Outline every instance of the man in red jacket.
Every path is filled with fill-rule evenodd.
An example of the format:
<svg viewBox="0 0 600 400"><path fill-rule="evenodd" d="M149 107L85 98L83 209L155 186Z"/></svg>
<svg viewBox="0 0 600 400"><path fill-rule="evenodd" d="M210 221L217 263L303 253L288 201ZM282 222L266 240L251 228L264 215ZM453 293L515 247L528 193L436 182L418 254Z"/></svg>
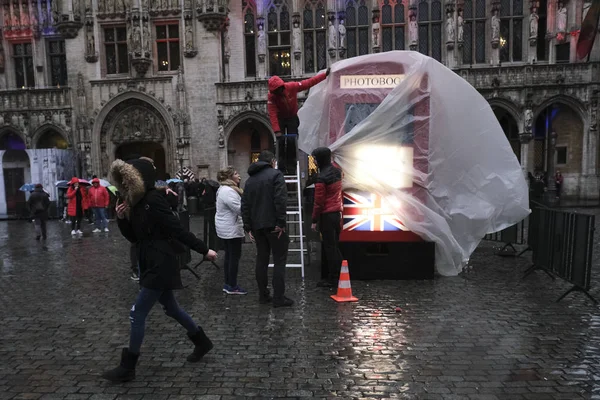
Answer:
<svg viewBox="0 0 600 400"><path fill-rule="evenodd" d="M312 154L317 163L319 170L315 187L314 203L312 217L312 229L316 231L318 222L322 238L321 282L316 286L323 287L337 287L342 260L342 256L339 247L339 238L341 230L342 194L342 171L336 164L332 163L330 149L326 147L321 147L314 150Z"/></svg>
<svg viewBox="0 0 600 400"><path fill-rule="evenodd" d="M286 173L287 162L294 163L291 169L295 169L296 146L295 137L298 133L299 121L297 116L298 110L297 93L309 89L324 80L329 75L330 69L328 68L325 72L318 74L311 78L298 82L284 82L279 76L274 76L269 79L268 84L269 90L267 107L273 131L277 137L279 152L278 168ZM280 140L281 135L286 134L286 140Z"/></svg>
<svg viewBox="0 0 600 400"><path fill-rule="evenodd" d="M92 180L92 186L88 192L88 197L90 206L94 214L95 223L96 229L92 232L98 233L104 230L104 232L109 232L108 227L108 221L106 217L106 208L109 204L109 195L107 189L100 185L100 181L97 177Z"/></svg>

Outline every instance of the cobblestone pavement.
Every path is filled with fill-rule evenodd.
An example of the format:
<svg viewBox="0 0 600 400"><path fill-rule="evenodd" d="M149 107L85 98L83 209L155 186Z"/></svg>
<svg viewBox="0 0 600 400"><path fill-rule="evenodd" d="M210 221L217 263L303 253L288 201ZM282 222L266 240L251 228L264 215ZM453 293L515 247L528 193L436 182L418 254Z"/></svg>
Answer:
<svg viewBox="0 0 600 400"><path fill-rule="evenodd" d="M189 287L177 293L179 302L204 328L216 346L198 365L184 362L191 347L182 328L155 307L150 315L135 382L113 385L100 379L100 372L117 364L120 347L127 345L129 327L128 312L138 290L128 275L128 247L111 222L112 233L93 236L89 226L83 238L71 239L68 225L55 221L49 223L50 238L46 246L34 241L33 226L22 221L0 223L0 400L15 399L157 399L303 398L500 399L565 399L600 398L600 312L582 294L572 294L560 303L554 301L570 286L538 272L521 281L529 256L513 259L494 256L494 244L483 243L474 255L469 270L458 277L421 281L352 282L354 294L361 299L357 304L337 304L330 299L327 289L316 289L314 266L303 284L297 269L287 273L288 295L298 302L293 309L277 309L258 304L253 274L254 247L245 244L239 284L251 291L248 296L226 296L222 294L222 271L206 263L199 267L201 281L183 271ZM595 265L592 294L600 298L600 272ZM192 226L199 232L199 220L194 220Z"/></svg>

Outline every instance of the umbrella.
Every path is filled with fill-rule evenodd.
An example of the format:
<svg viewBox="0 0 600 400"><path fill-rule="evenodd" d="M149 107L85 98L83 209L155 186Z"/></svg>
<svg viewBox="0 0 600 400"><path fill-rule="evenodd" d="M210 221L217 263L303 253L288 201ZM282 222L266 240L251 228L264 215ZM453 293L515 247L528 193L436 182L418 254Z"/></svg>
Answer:
<svg viewBox="0 0 600 400"><path fill-rule="evenodd" d="M165 182L170 183L179 183L184 182L180 179L174 178L170 179L169 179Z"/></svg>
<svg viewBox="0 0 600 400"><path fill-rule="evenodd" d="M60 180L61 181L57 181L55 184L56 187L64 189L68 188L69 182L70 181L64 180Z"/></svg>
<svg viewBox="0 0 600 400"><path fill-rule="evenodd" d="M25 184L18 189L21 191L26 192L30 192L34 190L35 186L35 185L31 183L27 183Z"/></svg>
<svg viewBox="0 0 600 400"><path fill-rule="evenodd" d="M90 186L91 184L90 182L84 179L78 178L79 184L82 185L86 185Z"/></svg>
<svg viewBox="0 0 600 400"><path fill-rule="evenodd" d="M110 191L112 194L116 196L118 191L118 189L114 186L110 185L106 187L108 191Z"/></svg>

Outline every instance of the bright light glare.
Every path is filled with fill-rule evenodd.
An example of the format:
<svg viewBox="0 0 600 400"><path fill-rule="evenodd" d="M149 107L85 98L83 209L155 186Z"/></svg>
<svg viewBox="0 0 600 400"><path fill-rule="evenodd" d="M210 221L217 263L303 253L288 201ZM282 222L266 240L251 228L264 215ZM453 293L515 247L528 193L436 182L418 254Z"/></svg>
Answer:
<svg viewBox="0 0 600 400"><path fill-rule="evenodd" d="M413 147L373 145L363 145L356 150L354 156L357 161L357 171L353 171L359 182L362 181L368 182L374 179L395 189L408 188L412 187Z"/></svg>

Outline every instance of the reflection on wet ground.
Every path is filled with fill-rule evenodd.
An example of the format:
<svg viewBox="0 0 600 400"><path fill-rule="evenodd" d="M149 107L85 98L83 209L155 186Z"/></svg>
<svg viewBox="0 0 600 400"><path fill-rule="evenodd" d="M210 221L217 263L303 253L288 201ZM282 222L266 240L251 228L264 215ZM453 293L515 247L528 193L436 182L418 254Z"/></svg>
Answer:
<svg viewBox="0 0 600 400"><path fill-rule="evenodd" d="M582 294L572 294L560 303L554 301L570 286L538 272L521 281L531 253L518 260L494 256L494 244L483 243L471 259L471 268L459 277L439 278L434 281L352 282L353 292L361 300L357 303L338 304L329 299L329 290L315 288L318 264L314 261L303 284L298 269L287 272L288 296L298 301L293 309L275 309L258 303L253 275L254 248L245 244L239 284L250 291L247 296L226 296L222 294L222 272L205 262L199 269L200 282L184 270L183 274L190 287L178 293L178 302L198 320L215 343L215 348L200 364L186 364L185 356L191 347L183 330L157 307L150 314L136 381L121 385L109 385L98 378L101 371L118 363L119 348L128 345L128 313L138 289L128 276L129 248L111 222L111 233L93 235L88 226L83 237L72 239L68 225L55 221L50 222L48 243L35 242L32 225L17 221L0 223L0 399L177 399L282 398L310 397L434 399L571 399L600 397L600 312ZM591 293L600 298L600 273L596 262ZM194 231L201 232L199 220L193 220Z"/></svg>

